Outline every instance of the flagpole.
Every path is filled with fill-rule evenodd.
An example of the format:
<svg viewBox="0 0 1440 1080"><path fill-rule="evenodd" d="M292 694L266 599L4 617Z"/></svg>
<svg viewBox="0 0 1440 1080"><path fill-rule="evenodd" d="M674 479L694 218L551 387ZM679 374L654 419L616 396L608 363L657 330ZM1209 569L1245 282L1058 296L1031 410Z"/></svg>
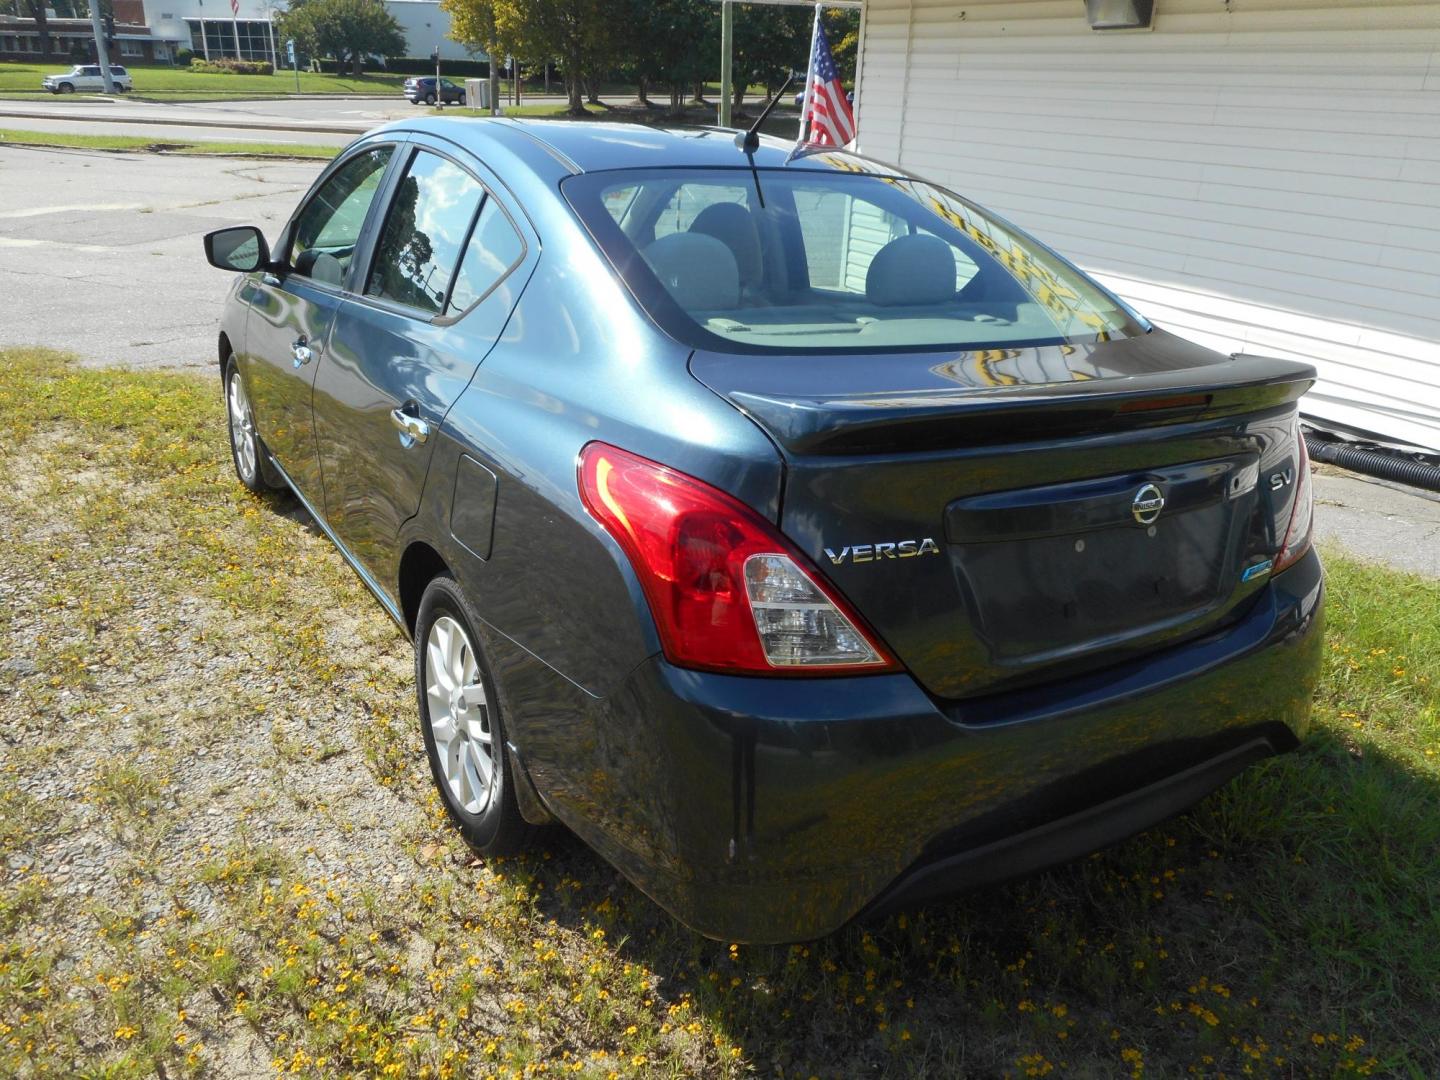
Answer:
<svg viewBox="0 0 1440 1080"><path fill-rule="evenodd" d="M802 102L800 128L796 146L803 145L808 140L810 107L813 89L816 42L820 28L822 13L822 4L817 2L815 6L815 15L812 30L812 40L807 66L805 90Z"/></svg>

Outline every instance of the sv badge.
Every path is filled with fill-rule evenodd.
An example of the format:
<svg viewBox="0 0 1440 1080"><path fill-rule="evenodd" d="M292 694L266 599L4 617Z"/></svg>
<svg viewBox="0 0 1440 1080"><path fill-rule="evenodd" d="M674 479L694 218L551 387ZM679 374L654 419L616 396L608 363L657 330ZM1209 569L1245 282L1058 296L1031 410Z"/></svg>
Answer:
<svg viewBox="0 0 1440 1080"><path fill-rule="evenodd" d="M1279 491L1292 482L1294 478L1294 471L1293 467L1288 467L1278 472L1273 474L1269 478L1270 486L1273 491Z"/></svg>
<svg viewBox="0 0 1440 1080"><path fill-rule="evenodd" d="M828 547L823 550L834 565L843 565L847 560L853 563L863 563L883 559L910 558L929 554L940 555L940 550L936 542L930 538L848 546L842 547L838 553Z"/></svg>

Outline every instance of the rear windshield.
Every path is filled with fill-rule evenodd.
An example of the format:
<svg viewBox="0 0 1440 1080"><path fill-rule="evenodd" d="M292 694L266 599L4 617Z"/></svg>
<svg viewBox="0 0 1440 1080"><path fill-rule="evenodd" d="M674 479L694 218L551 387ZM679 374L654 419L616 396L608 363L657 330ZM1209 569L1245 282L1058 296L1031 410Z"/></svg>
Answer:
<svg viewBox="0 0 1440 1080"><path fill-rule="evenodd" d="M836 352L1088 343L1143 331L1119 301L1043 245L950 192L912 179L832 172L736 168L629 170L574 175L562 184L567 197L646 311L672 336L696 347L733 351Z"/></svg>

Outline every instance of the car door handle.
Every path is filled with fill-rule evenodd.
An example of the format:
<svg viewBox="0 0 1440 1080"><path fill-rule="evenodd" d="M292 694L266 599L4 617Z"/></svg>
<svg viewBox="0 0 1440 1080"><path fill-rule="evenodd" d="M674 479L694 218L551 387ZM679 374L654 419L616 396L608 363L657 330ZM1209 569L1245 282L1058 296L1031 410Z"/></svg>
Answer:
<svg viewBox="0 0 1440 1080"><path fill-rule="evenodd" d="M392 423L399 431L401 445L407 449L415 445L425 443L430 435L431 427L428 422L400 408L391 410L390 416Z"/></svg>
<svg viewBox="0 0 1440 1080"><path fill-rule="evenodd" d="M311 361L315 354L308 345L306 337L302 336L292 344L293 367L297 369Z"/></svg>

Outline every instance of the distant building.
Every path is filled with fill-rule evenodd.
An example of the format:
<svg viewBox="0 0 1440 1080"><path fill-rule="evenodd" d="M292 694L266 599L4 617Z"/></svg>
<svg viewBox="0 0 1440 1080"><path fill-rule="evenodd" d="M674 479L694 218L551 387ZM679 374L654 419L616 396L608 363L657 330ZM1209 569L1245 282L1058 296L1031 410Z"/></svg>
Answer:
<svg viewBox="0 0 1440 1080"><path fill-rule="evenodd" d="M207 58L236 57L276 62L284 53L284 43L273 26L287 6L272 0L239 0L239 14L232 16L229 0L180 0L144 0L145 21L157 39L166 39L177 48L189 48L194 55ZM443 59L470 59L473 54L448 38L451 17L439 7L438 0L386 0L387 8L400 25L407 41L407 57L424 58L438 45Z"/></svg>
<svg viewBox="0 0 1440 1080"><path fill-rule="evenodd" d="M281 63L285 45L274 25L287 6L276 0L239 0L237 12L232 12L229 0L114 0L116 35L110 58L116 63L171 63L183 48L202 58L237 57ZM451 16L440 8L438 0L384 0L407 40L406 58L428 58L438 46L442 60L486 59L484 52L474 53L448 38ZM48 21L52 59L89 58L93 47L93 33L89 19L63 19L52 16ZM39 36L32 18L0 15L0 59L38 61L41 57Z"/></svg>
<svg viewBox="0 0 1440 1080"><path fill-rule="evenodd" d="M172 55L170 42L154 35L147 24L142 0L114 0L115 33L109 59L113 62L124 64L168 62ZM50 57L54 60L89 60L93 58L94 34L89 18L58 18L52 14L46 23L50 39ZM0 59L38 61L42 59L40 35L32 18L0 15Z"/></svg>
<svg viewBox="0 0 1440 1080"><path fill-rule="evenodd" d="M442 60L485 60L485 52L472 53L463 46L448 37L451 21L449 13L441 9L437 0L386 0L386 7L399 24L406 39L408 58L428 58L438 45Z"/></svg>

